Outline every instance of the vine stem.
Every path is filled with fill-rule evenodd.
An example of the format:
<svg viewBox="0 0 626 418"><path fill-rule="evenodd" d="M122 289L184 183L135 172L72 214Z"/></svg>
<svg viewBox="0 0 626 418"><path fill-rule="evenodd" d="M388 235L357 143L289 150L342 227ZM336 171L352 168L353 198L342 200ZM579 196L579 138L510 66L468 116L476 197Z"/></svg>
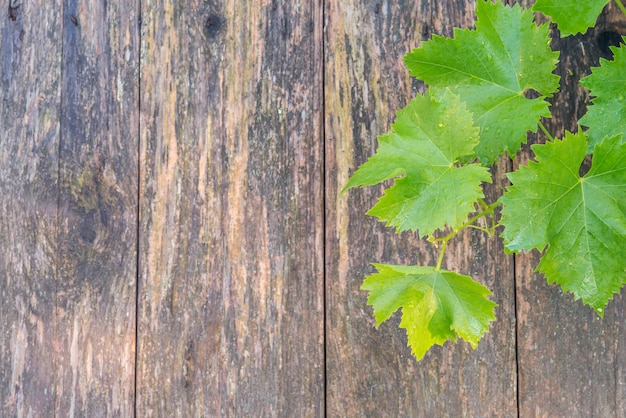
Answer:
<svg viewBox="0 0 626 418"><path fill-rule="evenodd" d="M443 260L447 246L448 242L446 239L445 242L444 240L442 246L438 259L437 264L435 269L438 271L440 270Z"/></svg>
<svg viewBox="0 0 626 418"><path fill-rule="evenodd" d="M621 0L615 0L616 3L618 7L622 12L622 13L626 15L626 8L622 2Z"/></svg>
<svg viewBox="0 0 626 418"><path fill-rule="evenodd" d="M554 138L550 133L545 126L542 121L539 121L539 126L542 131L550 141L554 141ZM618 2L621 0L617 0Z"/></svg>
<svg viewBox="0 0 626 418"><path fill-rule="evenodd" d="M476 221L483 217L490 215L495 211L495 209L502 204L498 201L488 205L482 200L482 204L484 208L482 211L469 219L460 227L454 230L450 233L444 237L435 240L442 243L442 247L437 261L436 270L440 270L443 260L447 246L448 242L466 228L470 227L474 227L490 234L490 230L484 229L486 228L477 227L473 225Z"/></svg>

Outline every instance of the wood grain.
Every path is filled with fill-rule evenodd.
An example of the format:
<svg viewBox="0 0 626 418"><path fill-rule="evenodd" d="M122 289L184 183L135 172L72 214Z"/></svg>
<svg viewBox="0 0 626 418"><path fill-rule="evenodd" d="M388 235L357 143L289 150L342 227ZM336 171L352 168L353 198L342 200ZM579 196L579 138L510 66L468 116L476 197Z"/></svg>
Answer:
<svg viewBox="0 0 626 418"><path fill-rule="evenodd" d="M62 5L57 1L31 1L21 3L9 16L5 2L0 12L0 197L0 322L0 416L49 416L54 410L55 401L54 308L56 281L55 269L57 242L57 229L59 117L61 90L61 19L58 12Z"/></svg>
<svg viewBox="0 0 626 418"><path fill-rule="evenodd" d="M135 360L135 330L137 259L138 125L139 3L134 0L111 2L65 0L63 7L63 42L59 158L59 187L57 269L55 321L56 325L55 350L57 354L56 377L57 383L56 416L132 416L134 409Z"/></svg>
<svg viewBox="0 0 626 418"><path fill-rule="evenodd" d="M397 315L377 330L360 284L371 271L370 262L433 264L438 254L412 234L396 234L363 213L377 200L382 188L361 189L339 194L352 171L376 150L376 136L387 131L398 110L425 87L409 77L401 59L406 52L434 34L452 35L452 27L472 25L474 0L325 1L229 0L12 1L0 13L0 416L303 416L431 417L436 416L621 416L626 408L625 297L615 296L602 319L535 273L538 253L504 256L501 241L468 230L448 248L445 266L473 276L493 290L498 318L475 352L465 343L434 348L420 364L413 360ZM554 118L545 124L557 135L574 128L590 97L576 84L626 31L626 20L611 2L593 32L553 42L561 52L562 93L554 97ZM497 199L504 182L487 187L488 200ZM525 164L532 155L527 145L513 164ZM502 174L512 163L502 159L495 169ZM546 140L531 134L530 143Z"/></svg>
<svg viewBox="0 0 626 418"><path fill-rule="evenodd" d="M626 307L623 295L616 296L609 304L602 319L579 301L574 301L571 293L563 294L560 287L547 285L544 277L533 272L539 261L539 253L516 255L516 266L518 332L520 417L622 417L626 407ZM557 70L561 77L561 93L554 97L553 113L554 118L546 123L550 131L561 137L565 130L576 131L576 121L585 113L588 93L578 85L579 79L590 73L590 66L598 66L599 57L611 58L607 42L615 42L626 33L626 19L612 1L599 20L596 27L584 35L577 35L553 42L553 48L561 51L561 61ZM531 154L527 149L517 162L525 164ZM531 138L531 142L544 142L545 138Z"/></svg>
<svg viewBox="0 0 626 418"><path fill-rule="evenodd" d="M437 255L433 249L418 240L416 235L405 233L398 235L363 214L374 204L381 190L374 188L338 194L355 168L375 151L377 136L387 131L397 110L404 106L424 85L411 80L401 60L405 53L433 34L451 35L453 26L467 26L473 23L473 3L465 1L432 1L368 2L354 0L328 2L326 12L326 53L325 104L326 109L327 283L327 400L329 416L378 416L401 417L464 416L513 416L517 415L516 388L514 281L512 258L503 255L501 242L496 239L488 240L480 234L466 233L448 249L447 267L472 275L494 291L493 299L500 305L496 312L499 321L492 324L490 332L474 352L466 343L434 348L420 364L412 358L404 331L397 328L399 315L375 331L371 308L366 306L366 293L359 290L364 276L372 272L369 262L375 262L434 265ZM486 190L493 201L500 184ZM497 168L501 173L508 165L504 160Z"/></svg>
<svg viewBox="0 0 626 418"><path fill-rule="evenodd" d="M138 416L323 416L324 412L322 129L322 59L321 4L317 1L239 1L209 2L146 0L142 2L140 291L137 408Z"/></svg>

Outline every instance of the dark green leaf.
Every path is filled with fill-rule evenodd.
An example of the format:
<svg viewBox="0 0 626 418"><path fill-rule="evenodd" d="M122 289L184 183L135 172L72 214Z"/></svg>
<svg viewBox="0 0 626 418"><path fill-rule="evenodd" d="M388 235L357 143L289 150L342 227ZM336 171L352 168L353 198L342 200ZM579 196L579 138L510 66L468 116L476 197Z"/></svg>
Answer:
<svg viewBox="0 0 626 418"><path fill-rule="evenodd" d="M502 223L505 227L503 235L507 249L514 251L535 249L545 250L538 268L550 283L556 282L592 307L601 315L606 304L626 281L626 144L621 143L619 136L607 139L596 146L590 171L583 177L579 177L579 170L586 154L587 146L585 134L568 134L562 141L532 146L537 162L532 162L509 175L512 185L501 199L504 206Z"/></svg>
<svg viewBox="0 0 626 418"><path fill-rule="evenodd" d="M593 26L603 9L609 2L609 0L537 0L532 9L541 12L548 16L556 23L563 36L586 32L589 27Z"/></svg>
<svg viewBox="0 0 626 418"><path fill-rule="evenodd" d="M587 132L589 139L588 153L593 152L593 147L606 137L618 135L625 141L626 137L626 48L611 47L614 57L612 61L601 59L601 66L594 68L592 74L582 79L581 84L590 90L590 94L596 97L592 100L593 105L588 107L588 113L580 119L580 124L590 128Z"/></svg>
<svg viewBox="0 0 626 418"><path fill-rule="evenodd" d="M435 37L405 56L405 62L412 75L423 80L432 87L450 87L459 94L474 116L475 122L481 127L480 142L474 152L485 164L492 164L503 151L512 156L519 150L521 143L525 142L527 131L536 131L540 117L550 117L549 104L544 99L557 91L560 78L553 73L559 54L549 49L549 28L546 24L538 26L533 22L534 16L530 10L524 10L518 5L510 7L484 0L478 0L476 29L455 30L454 38ZM530 91L538 92L541 97L530 99L525 96Z"/></svg>

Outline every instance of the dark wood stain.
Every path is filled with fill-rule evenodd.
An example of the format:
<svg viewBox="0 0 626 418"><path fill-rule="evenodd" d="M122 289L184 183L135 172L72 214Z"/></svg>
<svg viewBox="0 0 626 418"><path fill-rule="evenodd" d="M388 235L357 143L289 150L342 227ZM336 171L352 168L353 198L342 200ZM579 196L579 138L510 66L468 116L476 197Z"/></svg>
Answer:
<svg viewBox="0 0 626 418"><path fill-rule="evenodd" d="M498 318L475 352L466 344L438 346L419 364L411 357L398 316L377 330L360 286L373 261L430 264L438 254L411 234L395 234L364 214L380 193L374 188L339 194L353 170L375 151L376 136L386 131L400 108L425 86L409 77L400 58L433 34L451 35L454 26L472 26L474 0L434 0L296 2L121 0L117 2L63 0L11 1L0 24L0 343L0 416L382 416L405 417L467 416L620 416L626 408L626 340L624 298L618 295L610 304L603 320L534 273L538 254L504 255L501 241L469 231L450 247L445 264L477 278L494 291ZM558 134L574 129L590 98L577 84L626 32L626 21L612 2L592 32L553 42L561 52L562 92L554 98L555 118L546 123ZM513 163L504 159L493 169L502 174L530 158L527 146ZM488 199L495 199L502 183L486 188ZM531 134L530 143L545 140Z"/></svg>
<svg viewBox="0 0 626 418"><path fill-rule="evenodd" d="M366 296L359 288L365 275L372 272L371 262L410 264L434 264L437 254L413 234L397 234L363 213L376 202L380 190L364 189L338 195L355 168L374 152L376 136L384 133L395 118L395 112L406 104L424 85L411 80L400 58L432 31L439 34L450 34L454 25L469 26L473 20L473 6L466 2L413 1L394 6L383 2L379 14L370 14L359 1L330 4L327 11L326 88L326 145L327 253L327 405L329 416L391 416L414 417L450 416L516 416L516 400L515 315L513 258L502 254L502 243L468 231L449 250L445 265L472 275L494 291L493 299L499 304L496 314L498 318L475 352L466 344L438 346L419 364L414 361L407 346L405 331L397 328L399 316L374 331L371 307L366 306ZM499 184L487 189L488 198L495 199ZM508 162L503 160L495 169L502 173L507 168ZM340 91L346 92L346 98L341 101Z"/></svg>

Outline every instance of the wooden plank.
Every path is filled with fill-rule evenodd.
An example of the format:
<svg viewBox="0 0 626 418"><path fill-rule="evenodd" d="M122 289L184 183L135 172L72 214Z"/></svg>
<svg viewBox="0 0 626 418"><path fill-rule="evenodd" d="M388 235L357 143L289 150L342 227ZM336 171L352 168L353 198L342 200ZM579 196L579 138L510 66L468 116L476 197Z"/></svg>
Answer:
<svg viewBox="0 0 626 418"><path fill-rule="evenodd" d="M519 385L520 417L547 417L563 416L572 417L604 417L623 416L626 406L626 301L623 295L617 296L610 302L602 319L570 294L563 294L560 287L547 285L544 276L532 273L539 261L539 254L533 253L516 256L517 303L519 347ZM561 93L556 96L553 108L555 116L548 124L550 130L560 136L566 130L576 130L576 121L584 112L588 94L577 84L579 79L589 73L589 65L597 66L599 55L609 59L607 41L615 41L626 32L626 18L612 2L600 19L596 28L584 36L578 35L555 43L554 48L561 50L561 62L557 71L562 77ZM527 151L520 160L525 163L531 154Z"/></svg>
<svg viewBox="0 0 626 418"><path fill-rule="evenodd" d="M323 305L322 97L321 8L318 0L293 2L238 0L215 2L144 0L142 6L140 300L137 405L138 416L322 416L324 412Z"/></svg>
<svg viewBox="0 0 626 418"><path fill-rule="evenodd" d="M9 9L5 1L0 12L0 197L0 333L0 416L50 416L55 401L54 360L54 325L55 257L57 230L57 187L61 62L61 26L58 1L31 1L19 3L19 7Z"/></svg>
<svg viewBox="0 0 626 418"><path fill-rule="evenodd" d="M133 416L135 341L138 185L138 129L139 3L134 0L111 2L66 0L63 6L63 34L62 103L59 154L59 229L56 307L57 394L56 416Z"/></svg>
<svg viewBox="0 0 626 418"><path fill-rule="evenodd" d="M467 26L473 23L473 2L452 1L365 2L351 0L328 2L326 13L326 68L325 77L327 197L327 352L328 416L378 416L401 417L464 416L516 416L516 379L514 290L512 257L503 256L501 241L468 232L448 248L447 266L473 276L493 290L493 298L500 306L496 309L497 320L475 352L466 344L438 346L419 364L411 356L404 331L397 328L399 317L375 330L371 309L366 306L366 293L359 290L364 276L372 272L369 262L376 262L434 265L437 255L432 248L421 243L414 234L396 234L363 213L376 202L381 190L374 188L338 194L355 168L375 151L377 136L387 131L397 110L404 106L424 85L411 81L401 60L404 54L434 33L451 35L453 26ZM487 190L492 200L500 184ZM497 168L501 173L508 165L503 162Z"/></svg>

